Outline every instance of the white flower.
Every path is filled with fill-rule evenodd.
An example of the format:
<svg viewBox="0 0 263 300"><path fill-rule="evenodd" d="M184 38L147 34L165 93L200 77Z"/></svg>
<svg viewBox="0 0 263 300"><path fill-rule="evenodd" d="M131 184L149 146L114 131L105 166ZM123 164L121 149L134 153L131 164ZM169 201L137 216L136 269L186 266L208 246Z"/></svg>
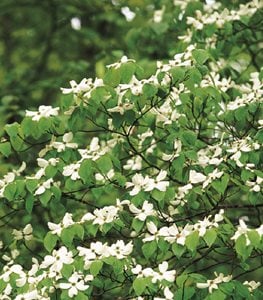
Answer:
<svg viewBox="0 0 263 300"><path fill-rule="evenodd" d="M63 218L62 222L58 223L60 224L51 223L53 222L48 222L48 226L51 231L52 234L58 234L56 235L60 236L63 229L68 227L74 224L74 222L72 218L72 214L68 213L67 212Z"/></svg>
<svg viewBox="0 0 263 300"><path fill-rule="evenodd" d="M70 250L69 252L65 246L63 246L58 250L53 250L52 255L49 255L45 256L44 260L40 266L40 268L47 268L49 267L50 272L60 272L63 267L63 264L69 264L73 263L73 254Z"/></svg>
<svg viewBox="0 0 263 300"><path fill-rule="evenodd" d="M129 102L121 103L122 102L118 103L118 105L112 108L107 109L109 113L110 112L117 112L121 114L122 116L125 112L125 111L133 109L134 105L134 104Z"/></svg>
<svg viewBox="0 0 263 300"><path fill-rule="evenodd" d="M232 278L232 276L231 275L225 276L221 272L218 276L216 272L214 273L216 277L216 278L212 280L207 280L207 282L205 283L197 283L197 288L203 289L204 288L208 288L210 294L211 293L213 292L213 289L218 289L218 284L222 283L223 282L229 282Z"/></svg>
<svg viewBox="0 0 263 300"><path fill-rule="evenodd" d="M165 177L167 176L167 172L163 170L162 169L154 181L150 179L146 182L144 190L146 191L150 191L154 189L158 189L158 190L163 192L166 191L166 190L169 185L169 181L164 181Z"/></svg>
<svg viewBox="0 0 263 300"><path fill-rule="evenodd" d="M260 186L263 182L263 178L262 178L258 176L257 175L256 181L246 181L246 185L250 187L251 187L250 190L256 192L260 192L261 188Z"/></svg>
<svg viewBox="0 0 263 300"><path fill-rule="evenodd" d="M218 169L215 169L213 172L208 174L205 181L203 183L203 189L205 189L213 180L218 179L223 175L223 171L218 171Z"/></svg>
<svg viewBox="0 0 263 300"><path fill-rule="evenodd" d="M114 221L117 218L119 210L117 207L113 206L106 206L100 209L95 209L93 213L95 217L93 223L94 224L104 225L106 223L110 223Z"/></svg>
<svg viewBox="0 0 263 300"><path fill-rule="evenodd" d="M95 178L98 182L99 181L105 182L105 180L111 180L115 175L115 173L113 169L112 169L108 171L106 175L98 173L95 174Z"/></svg>
<svg viewBox="0 0 263 300"><path fill-rule="evenodd" d="M38 122L42 117L47 118L51 116L56 116L58 115L59 107L53 108L51 106L47 106L41 105L39 108L39 110L37 112L31 111L26 110L26 117L32 117L32 120Z"/></svg>
<svg viewBox="0 0 263 300"><path fill-rule="evenodd" d="M190 170L189 177L189 182L192 184L200 183L205 181L207 177L203 174L195 171L196 170Z"/></svg>
<svg viewBox="0 0 263 300"><path fill-rule="evenodd" d="M241 235L245 235L246 239L246 244L247 246L250 245L250 241L248 237L247 232L251 231L250 230L242 219L239 219L239 225L236 232L235 232L234 236L231 237L231 240L235 240L236 241Z"/></svg>
<svg viewBox="0 0 263 300"><path fill-rule="evenodd" d="M144 186L145 185L145 181L144 177L140 174L136 173L132 178L132 182L127 182L126 185L127 188L132 187L133 187L132 191L129 192L130 195L133 196L137 195L141 190Z"/></svg>
<svg viewBox="0 0 263 300"><path fill-rule="evenodd" d="M71 25L72 29L76 30L80 30L81 28L81 19L78 17L74 17L69 21L71 21Z"/></svg>
<svg viewBox="0 0 263 300"><path fill-rule="evenodd" d="M159 273L158 273L152 278L152 282L155 283L159 280L160 281L165 280L170 282L174 282L175 278L176 271L174 270L172 270L168 271L168 263L167 261L163 261L158 267L159 269Z"/></svg>
<svg viewBox="0 0 263 300"><path fill-rule="evenodd" d="M148 216L152 216L156 214L155 210L153 208L153 204L150 203L146 200L145 200L141 209L137 208L134 204L130 204L129 207L130 211L135 214L136 214L135 218L139 219L141 221L145 221Z"/></svg>
<svg viewBox="0 0 263 300"><path fill-rule="evenodd" d="M113 244L109 247L109 251L111 255L117 257L118 259L122 259L126 257L131 253L133 249L133 245L131 241L127 244L124 243L123 240L119 240L114 244Z"/></svg>
<svg viewBox="0 0 263 300"><path fill-rule="evenodd" d="M14 300L25 300L23 299L31 300L40 299L39 296L38 292L35 288L35 290L25 293L17 295L15 299L14 297Z"/></svg>
<svg viewBox="0 0 263 300"><path fill-rule="evenodd" d="M59 142L53 141L51 142L50 147L56 148L58 152L66 151L64 150L67 148L75 149L78 148L78 144L77 143L73 143L71 142L73 138L73 134L72 132L68 132L63 135L62 140L64 142Z"/></svg>
<svg viewBox="0 0 263 300"><path fill-rule="evenodd" d="M94 83L92 78L87 79L85 78L81 80L81 81L78 85L74 80L70 81L71 88L61 88L63 94L68 94L73 93L77 98L79 97L83 98L82 97L90 98L92 91L98 87L100 87L104 85L103 80L101 79L95 78Z"/></svg>
<svg viewBox="0 0 263 300"><path fill-rule="evenodd" d="M33 229L31 225L32 224L27 224L22 231L19 231L15 229L14 228L13 233L15 240L20 240L24 238L26 241L27 239L27 241L32 239L33 238L32 231L33 233Z"/></svg>
<svg viewBox="0 0 263 300"><path fill-rule="evenodd" d="M41 184L39 184L37 189L34 194L35 195L39 195L43 194L46 190L46 189L50 189L51 187L52 182L53 184L53 179L51 178Z"/></svg>
<svg viewBox="0 0 263 300"><path fill-rule="evenodd" d="M80 163L73 163L67 166L63 167L63 171L62 173L63 175L69 177L69 175L71 179L75 181L75 180L80 179L79 173L78 172L80 168Z"/></svg>
<svg viewBox="0 0 263 300"><path fill-rule="evenodd" d="M128 59L127 56L122 56L119 62L108 65L107 64L107 68L112 68L110 67L117 69L121 67L121 65L129 62L134 62L136 61L132 59Z"/></svg>
<svg viewBox="0 0 263 300"><path fill-rule="evenodd" d="M165 286L164 291L164 295L166 300L170 300L174 299L174 295L167 286L166 288Z"/></svg>
<svg viewBox="0 0 263 300"><path fill-rule="evenodd" d="M141 170L142 166L142 158L140 156L136 156L129 159L128 158L126 165L123 166L123 169L128 170Z"/></svg>
<svg viewBox="0 0 263 300"><path fill-rule="evenodd" d="M83 275L76 272L75 272L69 277L68 282L69 283L60 283L59 286L62 289L67 289L69 297L72 298L77 295L79 291L84 291L88 289L89 287L89 285L85 285L84 278L83 280ZM90 274L90 280L94 279L93 278L92 274L91 276Z"/></svg>
<svg viewBox="0 0 263 300"><path fill-rule="evenodd" d="M261 284L260 282L250 281L251 282L246 281L242 284L245 285L248 287L248 288L251 294L253 291L253 290L257 289Z"/></svg>
<svg viewBox="0 0 263 300"><path fill-rule="evenodd" d="M191 228L188 226L187 226L183 229L179 230L179 229L176 225L176 224L171 225L173 226L167 227L162 227L159 231L159 235L164 237L164 240L169 241L167 242L172 243L176 242L176 243L181 245L185 245L185 241L187 236L191 233Z"/></svg>

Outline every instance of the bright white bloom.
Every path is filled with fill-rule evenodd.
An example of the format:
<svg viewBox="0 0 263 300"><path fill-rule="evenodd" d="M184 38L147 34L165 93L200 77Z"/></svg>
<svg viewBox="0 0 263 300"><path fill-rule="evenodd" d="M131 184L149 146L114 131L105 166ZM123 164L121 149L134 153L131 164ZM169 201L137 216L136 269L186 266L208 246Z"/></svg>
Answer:
<svg viewBox="0 0 263 300"><path fill-rule="evenodd" d="M215 169L213 172L208 174L205 181L203 182L203 186L202 186L204 190L212 181L213 181L220 178L223 174L223 171L218 171L218 169Z"/></svg>
<svg viewBox="0 0 263 300"><path fill-rule="evenodd" d="M67 177L69 177L74 181L78 179L80 179L79 173L78 172L80 168L81 165L78 161L77 163L73 163L67 166L63 167L63 171L62 174Z"/></svg>
<svg viewBox="0 0 263 300"><path fill-rule="evenodd" d="M260 282L250 281L251 282L245 281L243 284L248 287L248 288L250 292L251 293L261 285L261 284Z"/></svg>
<svg viewBox="0 0 263 300"><path fill-rule="evenodd" d="M142 158L140 156L136 156L129 159L128 158L126 165L125 165L122 167L126 170L141 170L142 166Z"/></svg>
<svg viewBox="0 0 263 300"><path fill-rule="evenodd" d="M128 57L126 56L122 56L119 62L108 65L107 64L107 68L112 68L110 67L117 69L121 67L121 65L129 62L134 62L136 61L132 59L128 59Z"/></svg>
<svg viewBox="0 0 263 300"><path fill-rule="evenodd" d="M246 185L250 187L250 190L256 192L260 192L261 188L260 186L263 182L263 178L262 178L258 176L257 175L256 181L246 181Z"/></svg>
<svg viewBox="0 0 263 300"><path fill-rule="evenodd" d="M51 223L53 222L48 222L48 226L51 231L52 234L58 234L56 235L60 236L63 229L68 227L74 224L76 224L75 223L72 218L72 214L67 212L63 218L62 222L58 223L60 224Z"/></svg>
<svg viewBox="0 0 263 300"><path fill-rule="evenodd" d="M159 231L159 235L164 237L164 241L165 240L172 244L176 242L176 243L181 245L185 245L185 241L187 236L192 232L192 227L186 226L182 229L177 227L176 224L171 225L173 226L167 227L162 227Z"/></svg>
<svg viewBox="0 0 263 300"><path fill-rule="evenodd" d="M46 190L51 188L51 184L53 183L53 179L51 178L47 180L41 184L39 184L37 189L34 194L35 195L39 195L43 194Z"/></svg>
<svg viewBox="0 0 263 300"><path fill-rule="evenodd" d="M127 188L133 187L132 191L129 192L130 195L133 196L137 195L145 185L146 181L142 175L137 173L132 177L132 182L127 182L126 185Z"/></svg>
<svg viewBox="0 0 263 300"><path fill-rule="evenodd" d="M191 184L195 184L200 183L205 181L207 177L203 174L195 171L196 170L190 170L189 177L189 181Z"/></svg>
<svg viewBox="0 0 263 300"><path fill-rule="evenodd" d="M174 299L174 295L169 288L170 287L166 287L165 286L164 291L165 300L170 300Z"/></svg>
<svg viewBox="0 0 263 300"><path fill-rule="evenodd" d="M117 207L113 206L106 206L100 209L95 209L93 213L95 217L94 221L93 219L93 224L97 224L101 226L105 224L106 223L111 223L117 218L119 210Z"/></svg>
<svg viewBox="0 0 263 300"><path fill-rule="evenodd" d="M15 240L19 240L23 239L27 240L27 241L32 239L33 237L32 233L33 231L32 225L31 224L27 224L22 231L14 229L13 232L14 238Z"/></svg>
<svg viewBox="0 0 263 300"><path fill-rule="evenodd" d="M246 239L246 244L247 246L250 245L250 241L247 234L251 229L248 228L244 221L245 220L239 219L239 225L236 232L235 232L234 236L231 237L231 240L235 240L236 241L241 235L245 235Z"/></svg>
<svg viewBox="0 0 263 300"><path fill-rule="evenodd" d="M32 117L32 120L38 122L42 117L47 118L51 116L56 116L58 115L59 107L53 108L51 107L53 106L47 106L41 105L39 108L39 110L37 112L31 111L26 110L26 117Z"/></svg>
<svg viewBox="0 0 263 300"><path fill-rule="evenodd" d="M80 274L76 272L75 272L69 277L68 282L69 283L60 283L59 286L62 289L67 289L69 297L72 298L77 295L79 291L84 291L88 289L89 287L89 285L85 285L84 279L83 278L83 274ZM89 280L92 280L94 276L90 275L89 275Z"/></svg>
<svg viewBox="0 0 263 300"><path fill-rule="evenodd" d="M135 17L136 15L137 14L130 10L130 8L128 6L123 7L121 8L121 12L125 17L128 22L131 22Z"/></svg>
<svg viewBox="0 0 263 300"><path fill-rule="evenodd" d="M98 182L99 181L105 182L107 180L111 180L115 175L115 173L113 169L110 170L106 173L108 174L102 175L104 174L97 173L95 174L95 178Z"/></svg>
<svg viewBox="0 0 263 300"><path fill-rule="evenodd" d="M5 282L9 282L11 274L15 273L16 274L20 276L21 275L23 275L23 269L21 265L15 264L11 265L11 266L8 264L4 266L3 269L2 275L0 275L0 279L1 279ZM11 264L14 261L10 261Z"/></svg>
<svg viewBox="0 0 263 300"><path fill-rule="evenodd" d="M122 259L130 255L133 249L133 245L131 241L127 244L124 243L123 240L119 240L114 244L113 244L109 247L109 251L112 256L114 256L119 259Z"/></svg>
<svg viewBox="0 0 263 300"><path fill-rule="evenodd" d="M156 211L155 211L152 203L150 203L146 200L145 200L141 209L137 208L134 204L130 204L129 207L130 211L136 215L135 218L139 219L141 221L145 221L148 216L154 216L156 213Z"/></svg>
<svg viewBox="0 0 263 300"><path fill-rule="evenodd" d="M212 280L207 280L207 282L205 283L197 283L197 288L203 289L204 288L208 288L210 294L211 293L213 292L213 289L218 289L218 284L219 284L223 282L228 282L232 279L232 275L224 276L225 275L221 273L218 275L215 271L214 275L215 273L216 278Z"/></svg>
<svg viewBox="0 0 263 300"><path fill-rule="evenodd" d="M25 293L17 295L14 299L15 300L23 300L25 299L30 300L41 299L39 298L40 296L37 290L35 288L35 290ZM45 298L40 298L43 299Z"/></svg>
<svg viewBox="0 0 263 300"><path fill-rule="evenodd" d="M77 143L73 143L71 142L73 138L73 134L72 132L68 132L63 135L62 140L64 142L57 142L55 141L51 142L50 146L54 148L59 152L65 151L67 147L68 148L74 149L78 148L78 144Z"/></svg>
<svg viewBox="0 0 263 300"><path fill-rule="evenodd" d="M77 100L85 98L89 99L91 96L92 91L96 89L97 87L101 87L104 86L103 80L101 79L95 78L94 82L92 78L87 79L85 78L81 80L81 81L78 85L74 80L70 81L70 84L71 88L61 88L62 93L64 94L68 94L73 93L75 98L75 100Z"/></svg>
<svg viewBox="0 0 263 300"><path fill-rule="evenodd" d="M63 246L58 250L53 250L52 255L49 255L45 256L44 261L41 263L40 268L49 268L50 271L59 272L60 272L63 267L63 264L69 264L73 263L73 254L70 250L69 252L65 246Z"/></svg>
<svg viewBox="0 0 263 300"><path fill-rule="evenodd" d="M72 29L76 30L80 30L81 28L81 19L78 17L73 17L70 22L71 22L71 25Z"/></svg>
<svg viewBox="0 0 263 300"><path fill-rule="evenodd" d="M160 281L165 280L170 282L174 282L175 278L176 271L174 270L172 270L168 271L168 263L167 261L163 261L158 267L159 269L159 273L158 273L152 278L152 282L155 283L158 281Z"/></svg>
<svg viewBox="0 0 263 300"><path fill-rule="evenodd" d="M158 190L163 192L166 191L166 190L169 185L169 181L164 181L167 175L167 172L163 170L162 169L154 181L151 180L151 179L147 181L144 190L146 191L150 191L154 189L158 189Z"/></svg>

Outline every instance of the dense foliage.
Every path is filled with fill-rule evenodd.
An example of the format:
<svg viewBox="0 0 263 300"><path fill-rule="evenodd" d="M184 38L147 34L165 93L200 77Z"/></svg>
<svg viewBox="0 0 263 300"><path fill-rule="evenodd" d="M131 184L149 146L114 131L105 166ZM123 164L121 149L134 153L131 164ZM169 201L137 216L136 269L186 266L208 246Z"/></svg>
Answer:
<svg viewBox="0 0 263 300"><path fill-rule="evenodd" d="M196 1L152 1L131 1L129 9L123 1L108 2L105 7L96 3L94 10L101 8L114 11L116 32L127 32L126 40L120 38L120 59L104 67L101 61L98 77L71 80L69 86L61 89L61 101L53 106L49 101L35 109L28 107L22 120L6 125L0 148L5 167L11 166L0 181L1 232L0 253L0 299L167 299L263 299L260 283L263 265L262 185L263 181L262 162L263 121L262 104L263 87L261 66L262 60L262 2ZM85 7L76 5L79 15L72 22L72 26L81 33L80 20L85 14ZM63 61L63 49L58 49L57 57ZM52 4L61 5L60 1L47 1ZM87 62L99 67L94 59ZM77 15L69 13L69 21ZM86 43L85 36L81 36L81 42ZM78 1L87 5L91 1ZM34 90L36 82L30 82ZM45 95L44 88L39 95Z"/></svg>

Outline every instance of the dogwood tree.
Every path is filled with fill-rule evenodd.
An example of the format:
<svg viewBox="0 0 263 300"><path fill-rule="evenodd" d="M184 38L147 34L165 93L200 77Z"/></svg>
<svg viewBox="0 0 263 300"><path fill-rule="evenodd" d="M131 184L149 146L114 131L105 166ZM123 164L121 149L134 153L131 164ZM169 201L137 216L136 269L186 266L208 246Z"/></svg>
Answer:
<svg viewBox="0 0 263 300"><path fill-rule="evenodd" d="M149 74L132 58L124 56L118 61L108 66L104 78L85 78L79 82L72 80L68 87L60 88L64 98L59 106L42 105L36 110L27 110L21 123L7 124L0 146L0 152L11 161L18 161L0 180L1 219L2 223L0 289L1 299L139 299L262 299L261 285L263 242L262 209L263 205L262 188L263 176L262 167L263 116L262 111L263 73L260 69L260 49L262 42L262 2L256 1L227 6L220 2L176 1L163 1L162 9L154 10L148 22L153 31L164 35L168 28L176 33L179 48L166 60L157 60L155 69Z"/></svg>

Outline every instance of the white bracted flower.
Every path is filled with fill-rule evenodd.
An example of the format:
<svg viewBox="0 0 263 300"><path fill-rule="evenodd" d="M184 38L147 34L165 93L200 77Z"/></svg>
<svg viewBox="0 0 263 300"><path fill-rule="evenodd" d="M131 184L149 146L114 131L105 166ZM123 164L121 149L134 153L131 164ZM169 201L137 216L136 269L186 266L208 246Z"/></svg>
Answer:
<svg viewBox="0 0 263 300"><path fill-rule="evenodd" d="M56 116L58 115L59 107L53 108L51 106L47 106L41 105L39 108L39 110L35 112L36 111L30 111L26 110L26 117L31 117L33 121L40 122L38 121L42 118L49 118L51 116Z"/></svg>
<svg viewBox="0 0 263 300"><path fill-rule="evenodd" d="M51 231L52 234L58 234L56 235L60 236L63 229L68 227L74 224L76 224L75 223L72 218L72 214L67 212L63 218L62 222L61 222L58 224L50 222L48 222L48 226Z"/></svg>
<svg viewBox="0 0 263 300"><path fill-rule="evenodd" d="M83 276L83 274L79 274L78 272L75 272L69 277L68 282L69 283L60 283L59 286L62 289L67 289L68 291L68 295L71 299L72 298L77 295L79 291L84 291L88 289L90 285L86 285ZM93 275L89 275L89 278L85 277L86 282L88 278L89 281L93 279Z"/></svg>
<svg viewBox="0 0 263 300"><path fill-rule="evenodd" d="M226 276L225 277L223 273L221 273L218 275L215 271L214 275L215 273L216 278L212 280L207 280L207 282L203 283L197 283L196 287L201 289L205 288L208 288L209 293L212 293L214 289L218 289L218 284L219 284L223 282L229 282L232 278L232 276L230 275Z"/></svg>
<svg viewBox="0 0 263 300"><path fill-rule="evenodd" d="M23 230L18 230L14 229L12 233L13 233L14 237L15 240L19 240L24 239L28 241L32 239L33 237L32 233L33 231L32 225L31 224L27 224L24 228Z"/></svg>

